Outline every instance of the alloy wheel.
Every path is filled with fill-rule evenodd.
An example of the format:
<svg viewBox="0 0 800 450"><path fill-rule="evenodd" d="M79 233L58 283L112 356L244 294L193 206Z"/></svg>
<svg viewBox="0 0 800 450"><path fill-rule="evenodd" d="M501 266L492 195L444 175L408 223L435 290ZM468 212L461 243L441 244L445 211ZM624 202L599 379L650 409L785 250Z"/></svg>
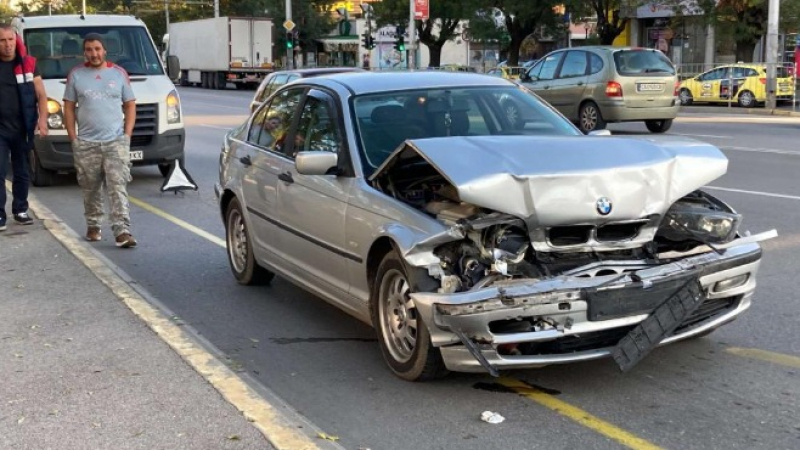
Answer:
<svg viewBox="0 0 800 450"><path fill-rule="evenodd" d="M396 269L392 269L386 273L382 279L379 294L379 311L381 323L381 333L388 351L397 362L403 363L409 361L412 357L417 344L418 328L419 323L416 306L410 296L410 286L404 274Z"/></svg>

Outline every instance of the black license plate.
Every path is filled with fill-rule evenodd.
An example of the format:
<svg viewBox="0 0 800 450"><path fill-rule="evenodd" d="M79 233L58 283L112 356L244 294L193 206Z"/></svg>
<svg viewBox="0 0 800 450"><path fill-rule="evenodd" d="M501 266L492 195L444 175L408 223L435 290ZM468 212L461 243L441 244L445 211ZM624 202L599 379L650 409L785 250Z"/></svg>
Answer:
<svg viewBox="0 0 800 450"><path fill-rule="evenodd" d="M625 287L617 288L603 287L585 290L588 304L588 320L593 321L600 321L640 314L648 314L665 301L689 281L697 278L697 273L691 272L665 280L657 281L645 287L642 283L635 283Z"/></svg>
<svg viewBox="0 0 800 450"><path fill-rule="evenodd" d="M654 310L650 316L640 323L621 339L610 353L622 372L630 370L666 337L670 335L675 329L697 310L705 300L704 292L698 280L694 279L689 281Z"/></svg>

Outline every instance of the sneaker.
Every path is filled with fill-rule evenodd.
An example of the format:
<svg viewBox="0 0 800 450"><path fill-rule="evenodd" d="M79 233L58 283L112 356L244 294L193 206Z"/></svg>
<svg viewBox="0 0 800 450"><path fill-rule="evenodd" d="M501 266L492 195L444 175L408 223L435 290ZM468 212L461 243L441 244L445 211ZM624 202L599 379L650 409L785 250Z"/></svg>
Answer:
<svg viewBox="0 0 800 450"><path fill-rule="evenodd" d="M0 220L0 231L5 231L7 227L6 224L6 219L2 218Z"/></svg>
<svg viewBox="0 0 800 450"><path fill-rule="evenodd" d="M101 229L98 227L88 227L86 235L86 240L92 242L101 241L102 237L101 233Z"/></svg>
<svg viewBox="0 0 800 450"><path fill-rule="evenodd" d="M133 236L129 233L123 233L116 237L116 246L122 248L130 248L135 247L137 243Z"/></svg>
<svg viewBox="0 0 800 450"><path fill-rule="evenodd" d="M33 219L29 216L27 212L22 212L13 215L16 223L23 225L29 225L33 223Z"/></svg>

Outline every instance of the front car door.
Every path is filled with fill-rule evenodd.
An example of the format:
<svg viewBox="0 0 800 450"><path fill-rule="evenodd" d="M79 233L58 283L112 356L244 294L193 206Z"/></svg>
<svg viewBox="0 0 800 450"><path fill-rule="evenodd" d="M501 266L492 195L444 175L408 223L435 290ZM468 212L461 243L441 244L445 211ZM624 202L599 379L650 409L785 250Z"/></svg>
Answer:
<svg viewBox="0 0 800 450"><path fill-rule="evenodd" d="M276 253L279 235L276 225L278 214L277 193L278 177L283 169L282 144L281 138L287 134L292 121L294 110L302 97L303 88L286 89L259 109L254 116L247 135L246 154L236 156L246 167L242 182L242 190L248 218L257 255L266 255L257 249L267 252L267 258Z"/></svg>
<svg viewBox="0 0 800 450"><path fill-rule="evenodd" d="M576 120L578 116L578 109L585 92L587 79L588 67L588 57L587 52L579 50L573 50L566 52L556 78L552 83L549 92L550 97L549 102L568 118Z"/></svg>
<svg viewBox="0 0 800 450"><path fill-rule="evenodd" d="M526 86L537 93L542 99L552 104L552 97L550 90L552 83L556 76L557 70L562 59L564 52L556 52L548 55L540 60L529 70L528 75L531 80L525 83Z"/></svg>
<svg viewBox="0 0 800 450"><path fill-rule="evenodd" d="M280 255L292 264L295 276L305 281L306 285L316 287L335 299L342 301L349 289L348 267L350 262L360 260L359 256L347 251L345 239L345 225L349 195L355 182L349 162L340 110L333 95L321 90L311 89L306 96L299 113L299 118L283 154L285 163L278 187L278 200L281 226ZM294 162L297 152L332 152L339 156L339 166L326 175L304 175L297 172Z"/></svg>

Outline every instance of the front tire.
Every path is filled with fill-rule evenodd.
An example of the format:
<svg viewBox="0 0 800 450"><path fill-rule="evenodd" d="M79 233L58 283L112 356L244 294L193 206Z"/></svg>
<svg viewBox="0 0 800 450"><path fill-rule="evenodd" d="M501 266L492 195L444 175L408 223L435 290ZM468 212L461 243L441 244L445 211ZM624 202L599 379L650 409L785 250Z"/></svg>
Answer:
<svg viewBox="0 0 800 450"><path fill-rule="evenodd" d="M424 381L443 377L448 373L438 348L433 347L428 330L410 296L412 288L405 265L400 259L396 252L392 251L385 256L379 267L372 286L371 299L371 312L373 325L376 331L383 356L388 366L398 377L410 381Z"/></svg>
<svg viewBox="0 0 800 450"><path fill-rule="evenodd" d="M644 122L648 130L653 133L663 133L667 131L671 128L673 121L672 119L665 119L661 120L648 120Z"/></svg>
<svg viewBox="0 0 800 450"><path fill-rule="evenodd" d="M42 166L35 149L31 149L29 156L29 167L31 182L32 185L38 187L44 187L51 186L54 182L55 172L44 168Z"/></svg>
<svg viewBox="0 0 800 450"><path fill-rule="evenodd" d="M583 104L580 109L579 114L579 128L586 134L592 131L604 129L606 128L606 122L603 118L598 106L593 102L590 101Z"/></svg>
<svg viewBox="0 0 800 450"><path fill-rule="evenodd" d="M226 246L229 263L234 276L240 284L247 285L269 284L274 277L274 273L263 268L255 261L248 226L238 199L234 198L228 205L225 216Z"/></svg>

